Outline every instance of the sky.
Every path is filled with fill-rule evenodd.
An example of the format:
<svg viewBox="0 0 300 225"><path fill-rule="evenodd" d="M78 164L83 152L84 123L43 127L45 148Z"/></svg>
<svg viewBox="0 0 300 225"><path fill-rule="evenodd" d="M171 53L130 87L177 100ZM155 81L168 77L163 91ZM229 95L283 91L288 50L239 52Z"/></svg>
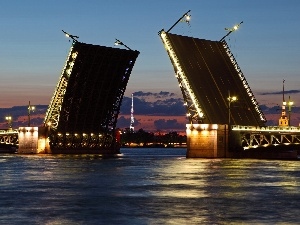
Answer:
<svg viewBox="0 0 300 225"><path fill-rule="evenodd" d="M179 23L172 29L171 33L212 40L220 40L226 33L225 28L229 28L243 21L239 30L233 33L226 39L259 104L280 104L282 100L281 92L283 79L285 80L285 90L298 107L300 103L300 44L300 0L294 0L178 0L153 0L149 1L139 0L71 0L14 0L6 1L2 0L0 6L0 108L27 105L29 100L33 104L49 104L71 45L70 41L64 36L62 29L79 37L78 41L99 45L121 48L123 46L114 46L115 38L119 39L132 49L141 51L133 70L125 93L126 97L137 91L152 92L167 91L181 95L171 62L158 35L161 29L168 29L186 12L190 10L191 18L190 27L185 23Z"/></svg>

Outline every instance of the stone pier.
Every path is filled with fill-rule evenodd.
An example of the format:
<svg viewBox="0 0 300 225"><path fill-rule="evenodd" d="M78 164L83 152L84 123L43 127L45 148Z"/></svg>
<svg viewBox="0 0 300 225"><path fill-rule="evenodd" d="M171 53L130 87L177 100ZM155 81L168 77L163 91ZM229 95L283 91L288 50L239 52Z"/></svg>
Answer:
<svg viewBox="0 0 300 225"><path fill-rule="evenodd" d="M186 124L187 142L187 155L186 153L187 158L222 158L226 157L226 153L228 152L228 125L212 124Z"/></svg>
<svg viewBox="0 0 300 225"><path fill-rule="evenodd" d="M47 137L47 127L19 127L18 134L19 145L18 152L20 154L40 154L49 153L50 149L49 143L49 139Z"/></svg>

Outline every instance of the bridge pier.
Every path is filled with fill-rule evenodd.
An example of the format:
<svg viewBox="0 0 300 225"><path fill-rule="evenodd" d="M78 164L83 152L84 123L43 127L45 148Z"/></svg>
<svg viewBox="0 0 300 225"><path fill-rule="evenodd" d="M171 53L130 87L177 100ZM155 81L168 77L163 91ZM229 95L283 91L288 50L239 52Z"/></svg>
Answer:
<svg viewBox="0 0 300 225"><path fill-rule="evenodd" d="M48 128L46 127L19 127L18 134L19 145L18 152L16 153L25 154L38 154L51 153L49 152L50 150L49 141L47 137L47 132Z"/></svg>
<svg viewBox="0 0 300 225"><path fill-rule="evenodd" d="M227 157L228 153L228 125L212 124L186 124L187 142L187 152L186 154L187 158L222 158Z"/></svg>
<svg viewBox="0 0 300 225"><path fill-rule="evenodd" d="M287 128L267 127L252 127L250 126L234 127L229 132L228 125L212 124L186 124L187 142L187 149L186 158L244 158L267 159L298 159L297 149L300 153L300 128L292 127Z"/></svg>

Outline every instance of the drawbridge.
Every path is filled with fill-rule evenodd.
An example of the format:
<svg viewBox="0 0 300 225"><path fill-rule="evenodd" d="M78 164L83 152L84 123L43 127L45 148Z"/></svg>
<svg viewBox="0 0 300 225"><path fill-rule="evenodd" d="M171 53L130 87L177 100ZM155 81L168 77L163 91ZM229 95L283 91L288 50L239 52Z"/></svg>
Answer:
<svg viewBox="0 0 300 225"><path fill-rule="evenodd" d="M120 135L116 125L122 99L134 65L139 54L139 51L128 49L122 49L90 44L80 42L76 40L77 36L73 36L63 31L67 35L73 39L71 47L61 74L45 116L43 127L19 127L19 153L44 153L77 154L116 154L120 153Z"/></svg>
<svg viewBox="0 0 300 225"><path fill-rule="evenodd" d="M121 49L83 43L74 40L46 114L44 123L50 130L49 138L50 140L50 148L52 153L78 153L82 152L87 153L119 153L119 148L117 139L116 125L122 99L131 73L139 52L129 49Z"/></svg>
<svg viewBox="0 0 300 225"><path fill-rule="evenodd" d="M178 35L161 31L160 36L169 56L174 68L175 74L182 92L190 123L227 124L230 120L232 124L262 126L265 124L266 120L251 90L249 85L228 46L225 40L221 41L213 41ZM230 95L237 96L239 100L231 104L229 116L229 99Z"/></svg>
<svg viewBox="0 0 300 225"><path fill-rule="evenodd" d="M229 30L228 34L218 41L207 40L203 39L170 33L170 31L178 22L183 21L189 23L190 16L188 10L167 32L163 29L158 33L169 57L174 69L175 75L182 93L186 108L187 115L189 122L187 126L188 147L187 152L187 157L229 157L229 150L245 150L263 147L277 147L282 148L288 145L299 146L300 142L300 132L299 128L293 127L284 128L280 127L266 127L266 119L246 79L230 49L225 39L230 33L237 29L242 22Z"/></svg>

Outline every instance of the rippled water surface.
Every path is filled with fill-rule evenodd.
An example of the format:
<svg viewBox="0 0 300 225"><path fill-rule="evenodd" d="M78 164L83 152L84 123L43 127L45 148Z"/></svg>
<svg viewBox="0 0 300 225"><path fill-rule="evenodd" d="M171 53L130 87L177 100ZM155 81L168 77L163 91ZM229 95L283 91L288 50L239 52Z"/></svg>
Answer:
<svg viewBox="0 0 300 225"><path fill-rule="evenodd" d="M59 155L32 155L0 154L0 224L298 224L300 220L300 161L261 160L243 159L185 159L185 149L122 149L122 155L117 158L104 159L97 156L85 155L81 156Z"/></svg>

